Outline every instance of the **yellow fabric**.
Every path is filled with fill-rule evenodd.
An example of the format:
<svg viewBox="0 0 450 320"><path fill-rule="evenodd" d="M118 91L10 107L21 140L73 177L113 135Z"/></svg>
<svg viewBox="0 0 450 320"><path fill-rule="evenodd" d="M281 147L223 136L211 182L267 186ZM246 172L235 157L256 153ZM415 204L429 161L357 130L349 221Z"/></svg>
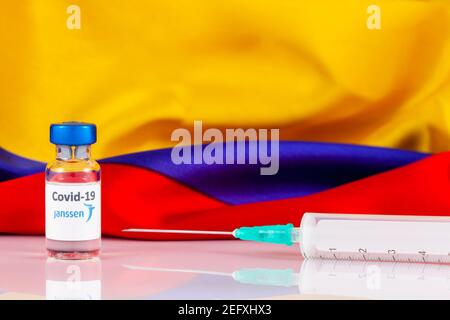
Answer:
<svg viewBox="0 0 450 320"><path fill-rule="evenodd" d="M0 146L19 155L41 160L53 158L53 149L48 141L49 123L76 120L95 122L99 128L99 142L95 149L95 157L101 157L174 145L170 140L171 131L180 127L192 128L193 120L202 120L205 127L232 128L280 128L281 139L329 141L396 147L424 151L438 151L450 149L450 1L401 1L217 0L138 1L86 0L22 0L0 2ZM81 30L71 30L66 27L66 7L75 3L81 8ZM381 8L381 30L368 30L367 25L367 7L374 3Z"/></svg>

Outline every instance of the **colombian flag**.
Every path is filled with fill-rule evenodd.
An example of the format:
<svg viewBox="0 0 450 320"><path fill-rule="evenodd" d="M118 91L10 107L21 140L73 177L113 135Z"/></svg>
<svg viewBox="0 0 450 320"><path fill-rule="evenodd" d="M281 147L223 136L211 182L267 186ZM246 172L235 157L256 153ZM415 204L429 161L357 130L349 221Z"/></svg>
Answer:
<svg viewBox="0 0 450 320"><path fill-rule="evenodd" d="M121 229L132 228L231 230L238 226L289 223L298 224L304 211L324 212L438 215L450 215L450 125L450 3L446 1L390 0L370 1L360 0L320 1L231 0L227 1L181 0L175 2L98 0L54 1L25 0L0 3L0 148L0 233L44 234L44 165L54 157L54 147L49 143L48 132L50 123L74 120L98 124L99 139L92 152L102 165L102 229L105 235L149 239L201 239L207 236L194 235L123 234ZM227 129L279 129L279 169L276 175L260 175L260 168L251 163L250 141L213 141L219 146L245 147L245 164L175 164L172 160L173 132L181 127L192 131L194 121L202 121L204 130L215 129L225 134Z"/></svg>

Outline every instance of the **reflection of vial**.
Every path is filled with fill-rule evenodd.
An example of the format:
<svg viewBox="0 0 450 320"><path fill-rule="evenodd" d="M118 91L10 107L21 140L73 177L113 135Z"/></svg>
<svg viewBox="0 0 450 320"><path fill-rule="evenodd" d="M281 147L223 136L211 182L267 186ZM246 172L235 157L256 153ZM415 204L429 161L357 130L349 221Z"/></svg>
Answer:
<svg viewBox="0 0 450 320"><path fill-rule="evenodd" d="M46 244L49 256L61 259L85 259L94 257L99 255L101 243L100 172L100 166L96 161L91 159L91 144L96 143L96 125L77 122L65 122L58 124L52 124L50 128L50 141L56 145L56 160L48 164L46 170Z"/></svg>
<svg viewBox="0 0 450 320"><path fill-rule="evenodd" d="M48 258L46 262L46 300L100 300L102 292L101 273L101 260L97 258L86 260L66 261Z"/></svg>

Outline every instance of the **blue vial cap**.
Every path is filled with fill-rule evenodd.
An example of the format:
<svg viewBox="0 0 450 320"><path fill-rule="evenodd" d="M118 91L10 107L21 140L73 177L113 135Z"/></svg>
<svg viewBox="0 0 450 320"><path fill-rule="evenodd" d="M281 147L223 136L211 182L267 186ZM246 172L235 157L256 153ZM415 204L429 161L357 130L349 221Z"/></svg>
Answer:
<svg viewBox="0 0 450 320"><path fill-rule="evenodd" d="M50 129L50 142L57 145L71 145L75 146L84 145L89 145L95 143L97 139L96 130L96 125L94 124L79 122L61 122L63 123L51 124Z"/></svg>

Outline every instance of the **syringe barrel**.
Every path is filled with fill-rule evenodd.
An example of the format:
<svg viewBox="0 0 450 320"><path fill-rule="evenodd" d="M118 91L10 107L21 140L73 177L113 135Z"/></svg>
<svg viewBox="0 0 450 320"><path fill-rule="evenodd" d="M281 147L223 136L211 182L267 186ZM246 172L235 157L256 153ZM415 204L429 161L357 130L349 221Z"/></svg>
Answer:
<svg viewBox="0 0 450 320"><path fill-rule="evenodd" d="M299 239L301 251L305 258L382 261L397 261L435 263L450 263L450 217L430 216L387 215L305 213L301 221L301 230Z"/></svg>

